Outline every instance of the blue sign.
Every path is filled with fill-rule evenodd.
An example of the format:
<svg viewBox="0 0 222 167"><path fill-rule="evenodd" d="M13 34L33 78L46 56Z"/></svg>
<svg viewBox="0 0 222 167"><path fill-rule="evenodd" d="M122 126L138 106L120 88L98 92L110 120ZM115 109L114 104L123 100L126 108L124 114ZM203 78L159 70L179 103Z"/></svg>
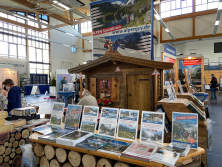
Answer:
<svg viewBox="0 0 222 167"><path fill-rule="evenodd" d="M167 44L165 44L164 47L164 52L165 52L171 55L176 56L177 52L176 54L176 49L173 47Z"/></svg>

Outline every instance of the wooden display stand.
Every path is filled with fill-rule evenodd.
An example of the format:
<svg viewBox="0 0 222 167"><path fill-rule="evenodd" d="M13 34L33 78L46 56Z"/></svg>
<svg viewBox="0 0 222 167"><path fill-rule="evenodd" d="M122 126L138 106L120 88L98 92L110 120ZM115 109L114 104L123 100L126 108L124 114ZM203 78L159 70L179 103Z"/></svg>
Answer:
<svg viewBox="0 0 222 167"><path fill-rule="evenodd" d="M71 73L81 73L85 75L86 88L97 100L104 99L111 99L112 103L113 103L112 107L118 108L133 109L140 110L140 114L143 110L146 111L152 111L157 104L158 100L160 100L162 96L163 88L162 82L164 69L172 69L174 64L172 63L160 62L142 59L119 55L109 53L102 57L86 64L67 70ZM152 75L152 74L156 68L161 75Z"/></svg>
<svg viewBox="0 0 222 167"><path fill-rule="evenodd" d="M121 161L121 167L127 167L131 166L132 167L136 166L153 167L165 167L165 165L153 162L147 162L124 157L112 154L96 151L92 151L76 147L72 147L44 141L37 139L41 134L35 132L29 139L34 143L33 146L34 152L37 157L40 161L40 166L51 167L50 163L54 165L53 167L68 167L74 166L78 166L82 163L84 167L104 167L102 166L110 167L114 166L115 167L120 167L119 161ZM199 167L200 165L200 159L201 155L205 153L204 149L199 147L197 150L191 149L186 157L180 157L177 162L175 166L178 167L186 166Z"/></svg>
<svg viewBox="0 0 222 167"><path fill-rule="evenodd" d="M188 100L193 102L200 110L205 111L204 104L203 102L201 107L192 97L189 96L193 94L189 93L187 93L179 94L178 92L177 97L177 98L188 99Z"/></svg>
<svg viewBox="0 0 222 167"><path fill-rule="evenodd" d="M163 107L166 113L166 114L171 122L172 122L172 113L175 112L192 113L186 105L189 101L188 99L184 99L176 98L172 101L170 102L171 101L167 98L165 99L163 99L158 102L158 106L160 103ZM198 120L198 145L206 150L207 148L207 133L205 121L202 121ZM165 133L164 136L164 142L168 142L167 143L171 142L171 133ZM203 155L202 155L201 159L205 167L206 165L206 153Z"/></svg>

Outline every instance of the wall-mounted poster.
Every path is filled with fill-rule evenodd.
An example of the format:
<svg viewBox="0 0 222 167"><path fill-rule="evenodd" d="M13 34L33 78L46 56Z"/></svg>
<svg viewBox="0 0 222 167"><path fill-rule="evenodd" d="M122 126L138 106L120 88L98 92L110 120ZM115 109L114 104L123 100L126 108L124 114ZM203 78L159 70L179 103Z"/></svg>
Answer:
<svg viewBox="0 0 222 167"><path fill-rule="evenodd" d="M185 84L185 78L184 69L187 69L190 74L191 78L192 79L191 84L197 85L201 85L201 67L202 59L182 59L184 60L179 60L179 79L181 82L181 84Z"/></svg>
<svg viewBox="0 0 222 167"><path fill-rule="evenodd" d="M152 0L102 0L90 4L91 8L91 12L93 35L93 58L95 59L100 57L104 55L108 51L111 43L113 51L116 51L125 56L129 56L134 57L146 59L151 59L151 52L152 44L151 39L152 35L151 32L152 4Z"/></svg>
<svg viewBox="0 0 222 167"><path fill-rule="evenodd" d="M59 85L59 91L63 91L63 86L61 85L65 84L70 83L72 82L72 78L71 74L57 74L57 85Z"/></svg>

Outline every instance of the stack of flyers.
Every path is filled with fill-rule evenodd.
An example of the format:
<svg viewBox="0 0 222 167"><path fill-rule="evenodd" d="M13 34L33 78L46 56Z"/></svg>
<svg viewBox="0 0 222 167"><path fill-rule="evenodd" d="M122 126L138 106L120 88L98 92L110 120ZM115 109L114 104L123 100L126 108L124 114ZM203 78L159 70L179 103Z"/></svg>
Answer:
<svg viewBox="0 0 222 167"><path fill-rule="evenodd" d="M52 132L56 130L60 130L62 128L60 127L56 127L49 125L41 125L43 126L39 126L31 129L34 131L42 134L47 134Z"/></svg>
<svg viewBox="0 0 222 167"><path fill-rule="evenodd" d="M99 132L98 130L99 135L103 135L113 137L115 137L116 130L117 124L118 113L119 109L115 108L107 108L103 107L101 111L101 114L99 128Z"/></svg>
<svg viewBox="0 0 222 167"><path fill-rule="evenodd" d="M180 143L182 144L178 143L170 143L170 144L164 147L164 149L169 151L178 153L181 155L179 156L184 156L184 157L189 153L190 149L190 145L188 144L184 144Z"/></svg>
<svg viewBox="0 0 222 167"><path fill-rule="evenodd" d="M47 134L39 136L38 139L39 140L50 142L56 142L56 138L60 137L66 134L72 132L69 130L61 129L63 130L57 130Z"/></svg>

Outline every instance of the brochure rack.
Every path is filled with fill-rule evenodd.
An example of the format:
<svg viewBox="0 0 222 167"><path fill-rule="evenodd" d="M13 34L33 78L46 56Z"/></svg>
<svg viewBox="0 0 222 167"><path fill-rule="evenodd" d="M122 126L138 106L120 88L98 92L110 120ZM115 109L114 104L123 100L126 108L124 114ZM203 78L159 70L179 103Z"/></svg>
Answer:
<svg viewBox="0 0 222 167"><path fill-rule="evenodd" d="M172 112L179 112L190 113L194 113L186 106L189 102L189 100L187 99L183 99L177 98L172 101L171 101L167 98L160 100L157 105L162 104L166 114L171 122L172 122ZM199 118L198 123L198 146L204 148L206 151L207 147L207 141L206 126L205 121L201 121ZM165 133L164 136L164 142L171 142L171 133ZM206 152L205 154L201 156L202 161L206 167ZM206 118L205 119L206 121Z"/></svg>

